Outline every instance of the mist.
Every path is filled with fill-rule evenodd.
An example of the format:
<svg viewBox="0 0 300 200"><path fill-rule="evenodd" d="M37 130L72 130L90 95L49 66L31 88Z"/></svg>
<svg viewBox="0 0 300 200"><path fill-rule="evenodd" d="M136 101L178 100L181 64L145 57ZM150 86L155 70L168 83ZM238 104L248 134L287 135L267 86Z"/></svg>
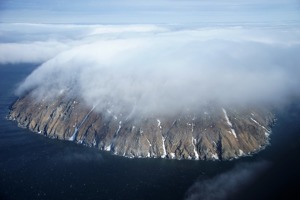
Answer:
<svg viewBox="0 0 300 200"><path fill-rule="evenodd" d="M96 110L101 111L109 106L116 112L125 108L132 109L136 112L147 113L166 113L179 111L183 109L196 109L212 101L224 104L258 104L265 103L279 105L287 101L292 96L299 96L300 81L298 77L300 73L299 62L300 42L299 31L291 27L268 27L263 29L252 27L185 27L161 25L107 26L79 26L73 25L72 34L68 31L51 34L52 40L43 41L41 37L35 42L33 37L24 47L25 38L12 44L1 44L0 48L7 53L0 59L2 63L10 63L36 61L43 62L20 86L17 90L17 94L21 96L30 90L36 99L50 99L59 95L70 95L84 101L88 107L96 106ZM16 51L18 47L28 49L39 49L34 51ZM11 49L4 46L11 45Z"/></svg>
<svg viewBox="0 0 300 200"><path fill-rule="evenodd" d="M216 176L210 179L204 180L200 180L193 184L189 189L186 194L186 200L197 200L199 199L204 200L209 200L213 199L216 200L231 199L235 199L234 196L238 194L242 189L246 187L258 178L260 174L261 174L269 168L270 163L263 161L251 163L243 163L239 164L231 170Z"/></svg>

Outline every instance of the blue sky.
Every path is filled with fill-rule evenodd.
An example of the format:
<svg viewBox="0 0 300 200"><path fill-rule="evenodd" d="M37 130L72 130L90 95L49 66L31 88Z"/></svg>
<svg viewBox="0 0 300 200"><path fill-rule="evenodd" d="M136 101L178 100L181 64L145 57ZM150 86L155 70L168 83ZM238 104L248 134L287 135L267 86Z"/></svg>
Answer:
<svg viewBox="0 0 300 200"><path fill-rule="evenodd" d="M202 0L154 0L150 1L132 0L113 0L109 1L99 0L32 0L0 0L0 22L7 22L45 23L242 23L246 22L253 23L282 23L294 21L300 21L300 0L247 0L224 0L220 1Z"/></svg>

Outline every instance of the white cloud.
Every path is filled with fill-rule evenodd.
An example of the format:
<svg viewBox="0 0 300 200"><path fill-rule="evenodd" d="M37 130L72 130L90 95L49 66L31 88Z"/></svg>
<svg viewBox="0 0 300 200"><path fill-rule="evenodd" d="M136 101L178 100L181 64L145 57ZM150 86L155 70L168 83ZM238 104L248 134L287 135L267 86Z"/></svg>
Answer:
<svg viewBox="0 0 300 200"><path fill-rule="evenodd" d="M267 29L235 27L224 27L202 28L192 27L188 28L169 26L141 25L135 25L130 27L122 26L88 26L75 29L82 34L79 38L74 38L65 43L57 39L56 48L62 44L63 48L54 50L57 54L43 64L27 78L18 91L26 91L34 88L34 93L40 96L53 96L57 93L72 88L75 95L83 99L89 105L98 104L98 109L103 109L107 104L114 105L115 110L135 107L135 110L148 113L177 111L183 108L196 108L204 103L215 100L225 103L272 103L285 100L290 95L299 95L298 89L300 82L297 75L300 71L299 66L300 60L296 53L300 51L299 31L295 29L267 28ZM45 55L50 55L49 48L44 48L40 45L41 49L30 56L47 59ZM31 57L20 52L14 54L12 58L7 55L7 59L23 61L22 57ZM36 42L28 43L28 48L35 47ZM87 28L84 33L81 28Z"/></svg>
<svg viewBox="0 0 300 200"><path fill-rule="evenodd" d="M93 37L101 36L101 40L114 39L124 37L126 38L133 37L137 34L152 34L165 31L164 27L160 27L153 25L81 25L65 24L61 25L57 24L23 24L14 23L12 24L0 24L0 35L2 39L0 41L0 64L11 63L42 63L54 57L62 52L77 46L92 43L99 39Z"/></svg>
<svg viewBox="0 0 300 200"><path fill-rule="evenodd" d="M24 43L4 43L0 44L0 62L1 64L8 63L18 63L23 62L23 63L27 62L40 63L52 58L58 54L58 53L63 51L67 49L69 47L65 44L57 41L45 41L39 42L34 41L36 42Z"/></svg>

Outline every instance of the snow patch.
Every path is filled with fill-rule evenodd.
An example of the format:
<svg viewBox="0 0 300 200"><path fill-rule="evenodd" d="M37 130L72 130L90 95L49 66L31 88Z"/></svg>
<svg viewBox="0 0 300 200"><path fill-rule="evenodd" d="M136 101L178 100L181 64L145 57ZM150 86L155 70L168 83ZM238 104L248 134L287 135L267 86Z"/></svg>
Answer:
<svg viewBox="0 0 300 200"><path fill-rule="evenodd" d="M255 120L251 117L250 119L255 123L267 131L269 130Z"/></svg>
<svg viewBox="0 0 300 200"><path fill-rule="evenodd" d="M117 136L122 126L122 121L120 121L119 124L118 128L116 132L116 134Z"/></svg>
<svg viewBox="0 0 300 200"><path fill-rule="evenodd" d="M219 158L217 154L215 153L216 154L212 154L211 157L216 160L220 159Z"/></svg>
<svg viewBox="0 0 300 200"><path fill-rule="evenodd" d="M232 124L229 119L226 111L224 108L222 108L226 121L229 126L232 127Z"/></svg>
<svg viewBox="0 0 300 200"><path fill-rule="evenodd" d="M111 144L109 145L104 147L104 150L107 151L111 151Z"/></svg>
<svg viewBox="0 0 300 200"><path fill-rule="evenodd" d="M74 141L77 133L78 132L78 128L76 126L72 135L68 140L70 141Z"/></svg>
<svg viewBox="0 0 300 200"><path fill-rule="evenodd" d="M160 127L158 128L162 129L161 122L158 118L157 121L158 124L157 127Z"/></svg>
<svg viewBox="0 0 300 200"><path fill-rule="evenodd" d="M265 132L265 136L268 137L270 136L270 133L269 132Z"/></svg>
<svg viewBox="0 0 300 200"><path fill-rule="evenodd" d="M175 153L170 153L171 160L172 159L176 158L175 157Z"/></svg>
<svg viewBox="0 0 300 200"><path fill-rule="evenodd" d="M260 125L258 122L251 117L250 119L257 124Z"/></svg>
<svg viewBox="0 0 300 200"><path fill-rule="evenodd" d="M240 148L239 150L239 156L245 155L244 154L244 153Z"/></svg>
<svg viewBox="0 0 300 200"><path fill-rule="evenodd" d="M231 129L231 133L235 136L233 137L237 138L237 136L234 129L232 127Z"/></svg>
<svg viewBox="0 0 300 200"><path fill-rule="evenodd" d="M149 145L150 148L152 145L147 137L146 139Z"/></svg>
<svg viewBox="0 0 300 200"><path fill-rule="evenodd" d="M194 128L195 124L193 123L187 123L187 126L191 126L191 131L194 132Z"/></svg>
<svg viewBox="0 0 300 200"><path fill-rule="evenodd" d="M196 145L195 147L196 142L197 142L195 138L192 137L192 141L193 149L196 161L197 160L199 159L199 155L196 149Z"/></svg>
<svg viewBox="0 0 300 200"><path fill-rule="evenodd" d="M134 155L131 153L125 156L126 157L132 159L134 158Z"/></svg>
<svg viewBox="0 0 300 200"><path fill-rule="evenodd" d="M232 128L232 124L229 119L226 111L223 107L222 110L224 114L227 124L230 126L231 130L232 131L228 131L233 134L236 139L237 137L237 136L234 129Z"/></svg>
<svg viewBox="0 0 300 200"><path fill-rule="evenodd" d="M76 125L74 131L72 135L69 139L69 141L74 141L77 136L78 131L83 124L88 118L91 113L95 108L97 106L93 106L92 108L83 119L77 128Z"/></svg>
<svg viewBox="0 0 300 200"><path fill-rule="evenodd" d="M166 152L165 143L165 139L162 135L162 145L163 151L163 155L161 155L161 158L165 158L167 154Z"/></svg>

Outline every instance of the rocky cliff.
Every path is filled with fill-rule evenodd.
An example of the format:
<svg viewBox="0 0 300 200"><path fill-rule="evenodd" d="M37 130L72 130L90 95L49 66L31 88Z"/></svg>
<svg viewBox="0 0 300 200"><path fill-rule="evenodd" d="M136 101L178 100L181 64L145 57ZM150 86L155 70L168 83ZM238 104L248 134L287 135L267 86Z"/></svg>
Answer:
<svg viewBox="0 0 300 200"><path fill-rule="evenodd" d="M84 104L82 100L62 95L49 100L43 99L36 101L30 93L17 100L11 107L9 115L9 119L17 121L20 126L48 137L72 141L127 157L156 157L176 159L226 160L253 153L263 148L268 142L270 131L270 127L274 120L274 115L266 109L240 106L236 108L220 106L216 104L208 105L196 110L187 110L170 115L142 115L112 111L109 107L103 111L96 110L97 106L89 107Z"/></svg>

